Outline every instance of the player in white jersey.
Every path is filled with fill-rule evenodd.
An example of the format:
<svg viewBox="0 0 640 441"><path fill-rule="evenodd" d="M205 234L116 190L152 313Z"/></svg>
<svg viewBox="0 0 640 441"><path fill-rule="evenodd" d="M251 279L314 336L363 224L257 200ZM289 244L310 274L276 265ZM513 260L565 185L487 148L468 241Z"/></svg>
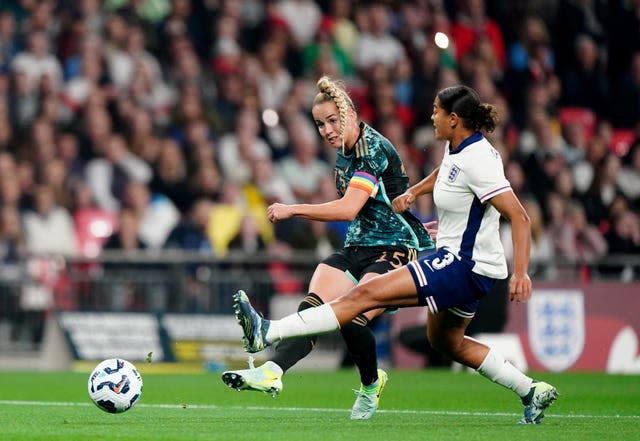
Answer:
<svg viewBox="0 0 640 441"><path fill-rule="evenodd" d="M532 293L532 283L527 273L530 245L530 219L505 178L500 156L483 135L481 130L492 131L497 123L497 112L492 105L480 102L477 92L467 86L455 86L441 90L434 101L432 117L436 138L447 141L442 164L427 177L393 200L394 210L404 212L420 194L432 193L438 212L437 252L429 256L360 284L332 302L276 320L266 320L256 313L244 292L240 291L233 297L236 316L243 328L245 348L250 352L256 352L277 341L296 336L330 332L349 322L360 313L382 307L403 307L423 305L428 307L427 334L432 346L453 360L476 370L490 380L510 389L519 395L525 408L521 423L536 424L543 418L545 409L557 399L557 390L547 383L535 381L518 370L497 351L464 334L478 307L478 300L489 292L495 281L508 277L506 261L500 241L498 223L500 214L511 222L514 254L512 275L509 281L509 300L520 303L528 300Z"/></svg>

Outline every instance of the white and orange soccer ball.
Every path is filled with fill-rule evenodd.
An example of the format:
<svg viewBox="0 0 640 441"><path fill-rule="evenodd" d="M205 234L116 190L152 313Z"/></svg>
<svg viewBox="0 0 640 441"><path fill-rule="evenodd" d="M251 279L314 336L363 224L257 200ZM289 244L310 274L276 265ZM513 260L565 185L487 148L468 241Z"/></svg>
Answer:
<svg viewBox="0 0 640 441"><path fill-rule="evenodd" d="M97 407L106 412L111 413L121 413L126 411L133 407L140 398L142 394L143 383L141 375L133 364L123 359L114 358L105 360L98 364L89 376L88 385L88 392L91 399Z"/></svg>

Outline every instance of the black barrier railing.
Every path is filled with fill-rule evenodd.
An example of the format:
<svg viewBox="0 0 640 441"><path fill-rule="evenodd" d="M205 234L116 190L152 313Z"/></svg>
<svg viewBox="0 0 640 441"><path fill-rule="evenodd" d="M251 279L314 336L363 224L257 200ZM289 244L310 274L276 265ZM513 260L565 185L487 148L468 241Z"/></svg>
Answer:
<svg viewBox="0 0 640 441"><path fill-rule="evenodd" d="M246 254L232 253L222 258L191 252L172 250L128 252L106 251L94 258L45 255L29 256L18 263L0 265L0 349L19 346L29 348L38 345L42 338L44 317L54 310L180 312L232 314L231 296L237 289L245 289L261 311L268 315L270 300L275 295L300 294L305 292L313 271L320 260L316 254L299 252L275 255L267 253ZM640 283L640 255L612 255L593 263L556 260L552 262L531 262L531 274L534 281L575 282L620 281L630 283Z"/></svg>

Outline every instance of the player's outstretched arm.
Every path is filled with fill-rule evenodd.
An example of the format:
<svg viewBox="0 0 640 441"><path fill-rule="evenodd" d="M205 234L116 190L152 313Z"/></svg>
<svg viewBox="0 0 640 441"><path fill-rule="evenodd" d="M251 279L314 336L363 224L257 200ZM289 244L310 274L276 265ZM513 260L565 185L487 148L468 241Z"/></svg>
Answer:
<svg viewBox="0 0 640 441"><path fill-rule="evenodd" d="M406 211L415 201L418 196L429 193L432 193L439 171L439 166L426 177L416 184L412 186L404 193L396 197L392 202L393 210L399 213Z"/></svg>

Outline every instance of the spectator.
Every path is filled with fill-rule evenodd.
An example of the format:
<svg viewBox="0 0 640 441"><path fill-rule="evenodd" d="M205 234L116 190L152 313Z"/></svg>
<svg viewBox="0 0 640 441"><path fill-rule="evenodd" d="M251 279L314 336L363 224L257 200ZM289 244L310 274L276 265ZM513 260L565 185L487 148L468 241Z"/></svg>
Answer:
<svg viewBox="0 0 640 441"><path fill-rule="evenodd" d="M182 35L187 37L193 45L200 59L204 60L210 55L209 51L211 46L211 12L207 10L202 2L197 2L189 0L171 0L171 5L170 12L162 21L158 26L159 30L158 45L159 49L169 47L168 41L177 35ZM229 2L223 1L223 5Z"/></svg>
<svg viewBox="0 0 640 441"><path fill-rule="evenodd" d="M609 207L611 207L617 195L621 195L621 191L617 183L620 171L620 159L616 156L612 154L608 154L601 165L596 171L591 186L588 191L583 197L583 204L588 222L597 225L605 231L604 223L606 223L609 216Z"/></svg>
<svg viewBox="0 0 640 441"><path fill-rule="evenodd" d="M201 163L195 165L195 171L192 178L189 181L189 191L193 198L205 197L212 200L217 201L220 197L224 181L215 161L211 160L211 161Z"/></svg>
<svg viewBox="0 0 640 441"><path fill-rule="evenodd" d="M243 207L245 204L240 186L232 181L228 181L223 184L220 200L214 204L214 208L208 228L208 235L212 243L214 250L214 254L218 256L224 256L228 251L229 243L239 233L243 215Z"/></svg>
<svg viewBox="0 0 640 441"><path fill-rule="evenodd" d="M16 207L4 205L0 210L0 261L4 267L6 265L14 265L18 264L25 254L25 241L20 220L19 210Z"/></svg>
<svg viewBox="0 0 640 441"><path fill-rule="evenodd" d="M286 181L299 201L309 201L318 190L321 179L325 176L330 175L330 168L326 162L319 158L320 146L318 137L313 127L302 113L289 118L286 125L292 155L281 160L277 167L278 172Z"/></svg>
<svg viewBox="0 0 640 441"><path fill-rule="evenodd" d="M590 109L597 114L608 116L610 87L600 57L595 41L587 35L581 35L576 40L575 48L577 63L564 68L560 73L562 84L562 96L561 105L583 107Z"/></svg>
<svg viewBox="0 0 640 441"><path fill-rule="evenodd" d="M640 123L640 47L638 47L635 53L632 55L629 69L618 76L613 82L612 87L613 97L612 102L616 104L611 107L611 114L612 122L616 127L633 128Z"/></svg>
<svg viewBox="0 0 640 441"><path fill-rule="evenodd" d="M251 255L255 255L256 253L266 251L266 245L260 234L259 225L254 216L248 215L244 215L241 220L239 230L235 237L231 239L228 246L230 251L241 252L248 256Z"/></svg>
<svg viewBox="0 0 640 441"><path fill-rule="evenodd" d="M52 0L44 0L39 2L27 3L25 7L28 11L28 15L24 16L20 22L20 30L24 37L36 31L43 32L48 41L57 41L60 27L60 15L55 12L56 3Z"/></svg>
<svg viewBox="0 0 640 441"><path fill-rule="evenodd" d="M37 91L30 88L28 76L25 72L15 71L10 74L10 84L7 99L8 103L9 119L12 125L18 130L23 130L31 123L37 114L38 106L38 95Z"/></svg>
<svg viewBox="0 0 640 441"><path fill-rule="evenodd" d="M530 116L529 132L522 133L521 142L519 148L520 154L525 155L523 166L527 173L527 178L537 199L541 201L546 199L546 193L552 186L557 174L566 166L562 155L564 148L564 141L561 136L554 132L549 119L545 112L540 109Z"/></svg>
<svg viewBox="0 0 640 441"><path fill-rule="evenodd" d="M207 199L202 198L197 200L193 203L184 219L171 231L164 245L165 249L179 249L196 251L205 254L212 254L212 245L207 235L207 229L210 221L213 208L213 202Z"/></svg>
<svg viewBox="0 0 640 441"><path fill-rule="evenodd" d="M259 96L259 105L262 110L267 109L279 110L284 103L288 94L293 86L293 77L285 65L287 50L286 42L272 38L262 43L259 51L260 71L257 85Z"/></svg>
<svg viewBox="0 0 640 441"><path fill-rule="evenodd" d="M184 128L185 141L184 150L188 154L188 158L191 163L197 163L201 161L215 160L217 148L215 144L214 136L208 124L204 119L199 118L188 121Z"/></svg>
<svg viewBox="0 0 640 441"><path fill-rule="evenodd" d="M553 263L555 260L555 248L552 239L548 233L544 222L540 206L534 199L525 199L523 202L524 207L528 214L531 220L531 232L532 236L530 256L530 273L535 277L546 278L554 278L555 270Z"/></svg>
<svg viewBox="0 0 640 441"><path fill-rule="evenodd" d="M389 68L395 65L399 60L405 56L405 51L398 39L391 34L390 29L390 11L388 6L381 2L375 2L367 6L364 12L364 19L368 25L368 29L360 29L360 33L357 41L355 53L355 64L360 75L365 79L369 71L375 64L380 63Z"/></svg>
<svg viewBox="0 0 640 441"><path fill-rule="evenodd" d="M350 57L334 39L334 35L332 32L333 22L328 19L323 19L314 39L302 49L302 56L304 69L306 74L311 77L315 77L319 74L325 73L327 74L332 73L341 77L348 77L352 75L353 71L353 66ZM326 69L321 69L320 66L332 65L331 72L327 72Z"/></svg>
<svg viewBox="0 0 640 441"><path fill-rule="evenodd" d="M596 226L588 222L581 204L573 200L566 207L566 212L565 217L561 225L556 228L551 230L551 236L555 247L555 251L558 256L566 261L574 263L595 263L607 253L607 242Z"/></svg>
<svg viewBox="0 0 640 441"><path fill-rule="evenodd" d="M567 202L573 199L577 198L574 185L573 177L570 170L566 167L562 167L555 176L553 183L553 189L556 193Z"/></svg>
<svg viewBox="0 0 640 441"><path fill-rule="evenodd" d="M544 81L548 75L553 75L555 71L555 61L550 42L548 31L545 23L541 17L536 15L528 15L522 19L522 24L519 38L510 45L508 49L508 67L511 72L518 75L521 79L518 83L525 87L530 82Z"/></svg>
<svg viewBox="0 0 640 441"><path fill-rule="evenodd" d="M615 217L612 222L612 226L606 237L608 245L609 252L614 254L618 253L623 254L636 254L640 253L640 218L637 214L630 210L626 209Z"/></svg>
<svg viewBox="0 0 640 441"><path fill-rule="evenodd" d="M566 143L566 147L564 151L564 155L567 166L571 167L575 166L578 162L584 158L587 148L587 131L583 124L579 121L571 121L562 127L563 137Z"/></svg>
<svg viewBox="0 0 640 441"><path fill-rule="evenodd" d="M321 11L315 0L282 0L276 3L275 12L287 23L287 28L291 34L293 44L296 49L300 50L311 43L319 28L321 21Z"/></svg>
<svg viewBox="0 0 640 441"><path fill-rule="evenodd" d="M504 71L506 67L506 54L505 45L500 27L491 17L487 16L484 0L464 0L458 11L458 14L452 23L451 36L455 44L456 61L460 62L482 42L485 38L493 52L498 64L500 70Z"/></svg>
<svg viewBox="0 0 640 441"><path fill-rule="evenodd" d="M53 160L56 154L55 133L55 127L51 122L44 118L37 118L32 122L28 136L28 141L21 149L22 156L26 158L38 169L46 165L49 161Z"/></svg>
<svg viewBox="0 0 640 441"><path fill-rule="evenodd" d="M210 122L210 116L208 111L205 107L201 94L196 86L190 83L185 83L180 90L180 97L173 109L171 118L172 122L169 131L170 135L182 144L187 143L186 134L186 128L193 122L201 121Z"/></svg>
<svg viewBox="0 0 640 441"><path fill-rule="evenodd" d="M34 196L34 208L23 215L25 241L27 250L33 253L51 253L72 256L77 253L76 237L72 218L68 210L56 203L53 188L42 185L37 187Z"/></svg>
<svg viewBox="0 0 640 441"><path fill-rule="evenodd" d="M406 57L402 57L394 67L392 73L392 85L395 90L395 98L398 103L410 109L410 107L414 101L414 95L415 93L412 80L413 76L413 63Z"/></svg>
<svg viewBox="0 0 640 441"><path fill-rule="evenodd" d="M142 250L147 248L146 244L140 236L139 231L139 218L134 210L127 208L123 208L119 213L117 227L113 235L111 235L104 245L104 250L121 250L128 251Z"/></svg>
<svg viewBox="0 0 640 441"><path fill-rule="evenodd" d="M244 99L244 83L241 77L238 75L239 67L231 66L228 71L220 72L216 75L217 83L217 94L214 106L217 110L221 124L220 133L226 133L232 131L234 127Z"/></svg>
<svg viewBox="0 0 640 441"><path fill-rule="evenodd" d="M159 194L151 194L149 187L144 183L136 181L131 181L126 184L123 197L124 206L132 210L139 221L138 235L143 242L151 249L158 249L162 247L170 233L179 221L180 217L179 212L173 203L166 196Z"/></svg>
<svg viewBox="0 0 640 441"><path fill-rule="evenodd" d="M146 42L143 30L137 26L125 26L126 35L116 42L117 46L112 46L105 52L106 62L109 74L117 90L122 92L129 90L136 76L136 71L144 72L149 75L149 82L153 85L157 85L162 83L162 72L158 61L150 52L146 50Z"/></svg>
<svg viewBox="0 0 640 441"><path fill-rule="evenodd" d="M0 177L0 201L3 206L18 208L21 211L29 205L29 198L21 192L20 183L16 180L16 175L7 175Z"/></svg>
<svg viewBox="0 0 640 441"><path fill-rule="evenodd" d="M241 22L240 18L234 15L222 13L216 20L216 31L215 42L212 49L212 57L211 64L214 72L220 73L232 69L236 69L240 60L242 48L240 46L240 34Z"/></svg>
<svg viewBox="0 0 640 441"><path fill-rule="evenodd" d="M14 56L20 52L20 47L18 39L16 22L14 14L11 11L5 10L0 12L0 71L7 71Z"/></svg>
<svg viewBox="0 0 640 441"><path fill-rule="evenodd" d="M585 157L577 162L572 168L576 189L579 194L585 194L591 186L596 172L600 167L609 153L609 149L601 135L595 135L588 142L586 150Z"/></svg>
<svg viewBox="0 0 640 441"><path fill-rule="evenodd" d="M83 256L93 258L99 255L104 246L105 242L110 238L116 229L118 217L116 213L107 211L99 208L96 204L88 184L83 181L78 181L74 183L73 192L73 204L72 212L78 245L79 253ZM86 297L90 297L90 293L86 293Z"/></svg>
<svg viewBox="0 0 640 441"><path fill-rule="evenodd" d="M70 131L60 131L57 133L56 144L56 157L63 162L70 182L75 182L84 178L84 173L85 163L79 155L79 140L76 134Z"/></svg>
<svg viewBox="0 0 640 441"><path fill-rule="evenodd" d="M556 276L554 270L555 250L554 245L550 236L544 223L541 207L534 199L522 199L523 205L531 220L531 247L530 254L529 271L532 277L544 279L552 279ZM509 223L502 222L500 226L500 233L507 260L511 265L513 255L513 251L511 241L511 228Z"/></svg>
<svg viewBox="0 0 640 441"><path fill-rule="evenodd" d="M238 116L236 123L234 132L225 135L221 137L218 143L218 150L217 157L224 178L237 183L242 183L247 182L250 178L251 162L271 156L271 152L269 146L260 136L260 121L256 110L244 109Z"/></svg>
<svg viewBox="0 0 640 441"><path fill-rule="evenodd" d="M418 55L417 61L414 62L413 84L414 94L414 99L411 104L418 116L427 115L432 111L432 98L436 93L438 89L438 84L440 76L442 55L440 49L428 41Z"/></svg>
<svg viewBox="0 0 640 441"><path fill-rule="evenodd" d="M120 135L114 134L109 136L104 145L100 146L102 155L88 162L86 171L87 179L99 207L111 211L119 210L124 194L124 188L128 182L133 181L146 184L151 180L153 172L150 166L128 150L125 139Z"/></svg>
<svg viewBox="0 0 640 441"><path fill-rule="evenodd" d="M575 47L577 38L582 35L586 35L599 47L603 44L606 38L606 21L608 5L604 2L593 0L582 1L564 0L558 2L553 31L554 39L554 50L558 64L559 71L577 63ZM596 52L601 52L599 48Z"/></svg>
<svg viewBox="0 0 640 441"><path fill-rule="evenodd" d="M376 83L371 83L369 87L371 97L371 101L373 113L371 120L372 124L381 125L386 119L395 118L399 119L406 131L411 131L414 127L416 116L411 108L403 104L396 99L395 89L391 80L384 80Z"/></svg>
<svg viewBox="0 0 640 441"><path fill-rule="evenodd" d="M62 100L71 116L75 116L83 107L91 93L97 89L106 88L110 86L110 81L104 68L104 60L102 54L102 44L100 39L95 36L88 36L86 41L83 44L83 48L81 52L77 57L79 66L77 74L67 81L62 90Z"/></svg>
<svg viewBox="0 0 640 441"><path fill-rule="evenodd" d="M266 204L271 204L277 202L289 204L295 203L296 199L292 190L288 183L276 170L276 166L268 157L260 161L254 161L252 164L251 183L261 194Z"/></svg>
<svg viewBox="0 0 640 441"><path fill-rule="evenodd" d="M26 75L26 91L31 92L38 90L43 77L48 77L52 84L52 91L58 91L62 84L62 70L60 62L54 55L49 52L49 39L44 31L40 30L34 30L28 37L27 50L20 52L13 59L10 67L13 73Z"/></svg>
<svg viewBox="0 0 640 441"><path fill-rule="evenodd" d="M616 55L607 57L608 65L607 69L609 76L613 81L625 72L631 64L638 63L631 60L637 57L637 53L640 48L640 42L637 33L640 28L640 9L638 0L632 0L627 2L618 2L606 6L610 15L606 29L606 35L607 53ZM637 36L634 38L630 36Z"/></svg>
<svg viewBox="0 0 640 441"><path fill-rule="evenodd" d="M53 193L56 204L69 209L72 205L72 196L69 190L69 184L67 174L69 170L64 162L60 158L55 158L50 161L41 167L41 179L42 184L48 186Z"/></svg>
<svg viewBox="0 0 640 441"><path fill-rule="evenodd" d="M168 197L179 210L185 214L191 201L191 194L188 187L187 178L187 165L182 151L177 143L170 139L166 139L161 142L160 149L154 169L154 175L149 187L153 193L163 194Z"/></svg>
<svg viewBox="0 0 640 441"><path fill-rule="evenodd" d="M636 139L634 144L623 158L623 164L618 176L616 183L623 194L632 204L636 209L640 209L640 139Z"/></svg>
<svg viewBox="0 0 640 441"><path fill-rule="evenodd" d="M521 164L514 160L509 160L505 165L505 176L509 181L514 192L519 199L523 200L535 198L530 188L531 183L527 181L527 174Z"/></svg>
<svg viewBox="0 0 640 441"><path fill-rule="evenodd" d="M157 131L150 113L142 108L134 107L131 112L130 117L128 118L125 135L131 153L143 160L148 164L154 164L160 151L163 140L156 133Z"/></svg>
<svg viewBox="0 0 640 441"><path fill-rule="evenodd" d="M353 63L358 37L358 28L351 19L354 3L352 0L331 0L329 8L329 12L325 19L329 19L333 24L332 31L335 41L345 52Z"/></svg>

